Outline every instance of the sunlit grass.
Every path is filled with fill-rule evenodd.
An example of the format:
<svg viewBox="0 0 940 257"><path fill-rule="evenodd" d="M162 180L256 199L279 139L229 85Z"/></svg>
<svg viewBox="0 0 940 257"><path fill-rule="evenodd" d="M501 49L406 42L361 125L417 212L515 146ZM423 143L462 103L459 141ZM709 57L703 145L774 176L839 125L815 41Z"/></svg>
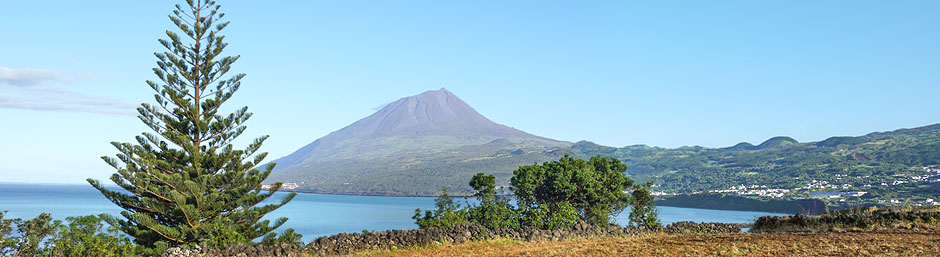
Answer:
<svg viewBox="0 0 940 257"><path fill-rule="evenodd" d="M659 234L629 237L606 237L551 241L524 242L520 241L501 239L455 245L439 245L401 250L367 252L358 254L360 256L871 256L937 256L940 252L940 243L936 239L940 233L927 233L799 233L753 234L748 233L709 235L669 235Z"/></svg>

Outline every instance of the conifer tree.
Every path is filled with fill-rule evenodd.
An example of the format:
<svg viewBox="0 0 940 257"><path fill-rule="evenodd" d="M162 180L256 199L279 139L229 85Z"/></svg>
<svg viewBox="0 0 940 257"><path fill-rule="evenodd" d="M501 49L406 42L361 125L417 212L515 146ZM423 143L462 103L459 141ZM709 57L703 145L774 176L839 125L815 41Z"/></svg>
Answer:
<svg viewBox="0 0 940 257"><path fill-rule="evenodd" d="M120 218L108 215L101 215L107 222L135 239L138 243L150 246L169 246L204 242L243 243L264 236L269 240L273 230L285 223L286 218L281 218L272 223L261 218L288 202L297 194L288 194L277 203L263 205L259 204L280 189L281 183L276 183L268 190L262 190L262 183L275 165L269 164L262 170L255 169L267 155L257 151L268 136L257 138L244 149L235 149L231 142L247 128L243 125L251 116L245 106L231 113L222 113L220 106L238 90L244 74L224 77L240 56L221 56L226 45L220 33L230 22L220 20L225 15L219 11L220 6L210 0L187 0L185 6L178 5L169 17L181 34L166 30L167 39L158 40L167 50L156 53L157 67L152 69L160 81L146 81L155 92L155 104L143 103L138 109L140 120L152 130L136 137L136 143L111 142L120 152L116 158L101 157L118 171L110 179L124 190L109 190L93 179L87 180L107 198L123 209Z"/></svg>

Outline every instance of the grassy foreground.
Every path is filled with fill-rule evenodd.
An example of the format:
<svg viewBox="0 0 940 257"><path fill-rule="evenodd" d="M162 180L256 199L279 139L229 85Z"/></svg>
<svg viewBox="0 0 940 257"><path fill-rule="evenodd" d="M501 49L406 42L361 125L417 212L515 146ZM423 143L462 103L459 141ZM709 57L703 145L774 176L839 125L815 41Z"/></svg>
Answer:
<svg viewBox="0 0 940 257"><path fill-rule="evenodd" d="M896 233L785 233L757 234L747 233L707 235L668 235L662 234L628 237L606 237L557 241L525 242L509 240L496 240L402 250L360 253L359 256L871 256L940 256L940 232L898 232Z"/></svg>

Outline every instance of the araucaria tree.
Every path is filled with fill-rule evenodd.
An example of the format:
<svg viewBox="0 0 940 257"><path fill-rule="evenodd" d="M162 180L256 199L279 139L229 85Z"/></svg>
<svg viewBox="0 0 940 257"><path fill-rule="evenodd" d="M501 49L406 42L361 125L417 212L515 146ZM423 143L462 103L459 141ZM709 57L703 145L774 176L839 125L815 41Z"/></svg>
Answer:
<svg viewBox="0 0 940 257"><path fill-rule="evenodd" d="M96 188L107 198L122 208L121 218L105 215L101 215L108 223L132 237L140 244L157 247L197 243L217 244L244 243L263 236L267 240L275 238L273 231L285 222L287 218L281 218L272 223L261 218L292 200L295 194L288 194L277 203L264 205L259 204L274 194L282 184L276 183L268 190L262 189L262 183L275 165L268 165L262 170L255 169L263 160L267 154L257 152L267 136L257 138L244 149L235 149L231 142L247 128L243 125L251 116L246 106L231 113L222 113L221 104L230 99L239 88L243 73L226 78L226 74L240 57L220 55L227 45L219 33L230 23L219 20L224 16L213 0L186 0L187 6L178 5L169 17L180 33L166 31L167 39L158 40L167 50L156 54L158 67L152 69L160 81L146 81L155 92L155 104L144 103L138 109L139 119L153 131L136 137L136 143L112 143L120 152L116 158L101 157L118 171L110 179L124 190L109 190L95 180L88 179L89 183Z"/></svg>

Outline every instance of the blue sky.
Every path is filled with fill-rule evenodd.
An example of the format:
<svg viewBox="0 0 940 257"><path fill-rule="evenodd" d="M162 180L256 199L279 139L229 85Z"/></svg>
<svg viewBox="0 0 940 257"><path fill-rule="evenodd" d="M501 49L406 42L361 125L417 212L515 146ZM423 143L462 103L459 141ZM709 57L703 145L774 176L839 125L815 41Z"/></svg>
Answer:
<svg viewBox="0 0 940 257"><path fill-rule="evenodd" d="M220 1L231 24L224 32L230 45L226 53L242 55L233 71L247 73L242 88L226 106L232 109L246 105L255 113L241 142L265 134L272 135L263 148L277 158L371 113L386 102L445 86L491 120L542 136L569 141L588 140L611 146L642 144L669 147L688 145L722 147L745 141L757 144L772 136L787 135L802 141L817 141L833 135L853 135L940 123L940 16L939 1L605 1L428 1ZM0 42L0 159L0 181L82 183L84 178L107 178L113 171L98 157L116 154L109 141L130 141L147 128L132 114L139 103L152 100L153 93L143 81L153 78L154 52L162 50L156 40L172 27L167 17L175 1L9 1L0 11L4 37Z"/></svg>

